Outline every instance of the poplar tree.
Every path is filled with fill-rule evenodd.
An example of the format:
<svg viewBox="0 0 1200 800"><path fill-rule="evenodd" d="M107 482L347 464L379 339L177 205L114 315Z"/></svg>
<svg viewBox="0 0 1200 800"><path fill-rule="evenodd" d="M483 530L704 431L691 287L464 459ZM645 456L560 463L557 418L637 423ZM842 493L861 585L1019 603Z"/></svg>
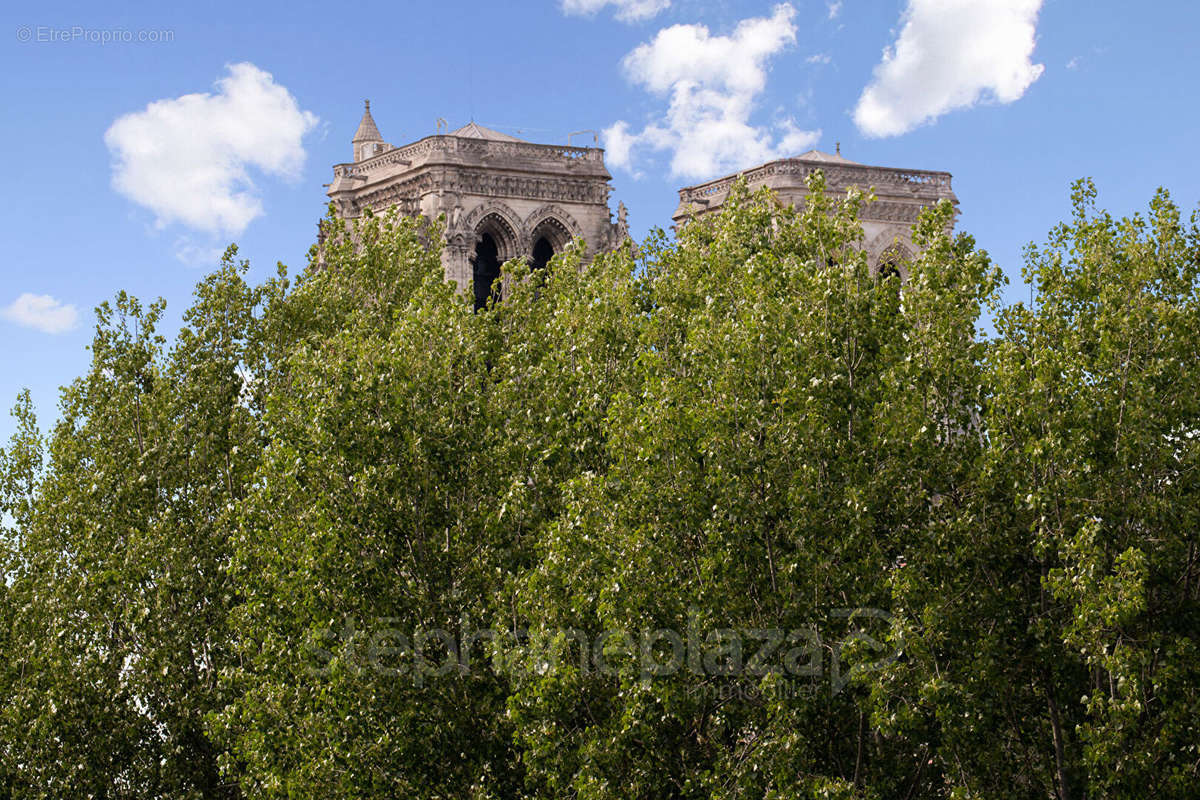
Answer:
<svg viewBox="0 0 1200 800"><path fill-rule="evenodd" d="M8 691L1 717L4 764L15 778L14 797L236 797L238 784L218 766L223 749L207 732L206 716L226 705L220 677L232 657L226 619L240 592L229 580L231 515L248 487L263 440L254 414L262 396L246 378L262 364L258 311L284 288L279 280L250 288L231 247L220 269L200 284L176 342L168 351L158 329L163 303L144 304L123 293L98 308L90 371L62 391L59 419L42 448L27 394L17 403L18 432L4 462L4 504L13 524L7 535L5 671Z"/></svg>

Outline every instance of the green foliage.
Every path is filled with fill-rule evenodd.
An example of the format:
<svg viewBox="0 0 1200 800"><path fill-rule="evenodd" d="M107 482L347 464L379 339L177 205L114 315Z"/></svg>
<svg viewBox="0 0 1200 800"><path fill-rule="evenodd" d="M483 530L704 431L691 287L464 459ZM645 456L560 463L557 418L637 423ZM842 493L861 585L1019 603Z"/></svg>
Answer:
<svg viewBox="0 0 1200 800"><path fill-rule="evenodd" d="M14 797L222 797L238 793L217 768L221 747L206 734L204 715L226 702L218 678L231 656L225 619L238 591L229 581L231 514L251 481L263 440L245 392L247 369L255 361L259 319L253 312L283 288L277 281L255 289L243 282L246 264L236 265L232 247L218 270L197 288L196 302L174 347L167 353L156 328L163 304L144 305L124 294L99 308L91 371L63 391L60 420L48 440L44 473L27 395L16 408L20 429L5 464L5 505L16 524L8 539L14 551L7 569L10 610L5 662L11 685L2 718L5 764L15 774Z"/></svg>
<svg viewBox="0 0 1200 800"><path fill-rule="evenodd" d="M443 281L440 226L386 214L344 227L331 215L306 271L251 287L233 250L202 284L172 347L156 331L162 308L122 295L99 309L91 370L62 392L61 421L43 438L25 394L17 401L17 434L0 456L0 652L0 797L955 798L1188 797L1200 775L1198 508L1200 235L1162 192L1146 217L1116 220L1095 209L1092 185L1076 186L1076 215L1026 256L1037 303L999 306L1000 273L967 235L950 236L953 209L944 204L923 214L905 284L874 275L861 248L860 194L831 198L818 175L803 209L738 186L722 213L586 261L577 243L542 270L506 264L504 301L475 314L469 294ZM996 321L992 339L978 330L983 313Z"/></svg>
<svg viewBox="0 0 1200 800"><path fill-rule="evenodd" d="M1053 230L1044 249L1029 248L1026 275L1038 291L1036 308L1011 308L998 323L1002 338L989 363L996 399L988 428L996 433L990 471L1004 478L1010 495L1020 499L1018 521L1029 537L1026 551L1042 576L1044 638L1054 637L1064 674L1050 673L1046 694L1075 711L1064 733L1081 752L1082 763L1066 776L1108 797L1182 796L1197 782L1200 705L1200 671L1195 650L1200 629L1196 585L1200 378L1194 362L1200 325L1200 237L1194 219L1188 228L1163 190L1153 199L1148 216L1117 220L1095 208L1095 187L1082 181L1074 189L1074 220Z"/></svg>
<svg viewBox="0 0 1200 800"><path fill-rule="evenodd" d="M945 234L950 208L936 209L919 232L928 248L902 297L895 279L877 280L858 249L857 196L838 204L825 198L819 181L805 210L778 209L768 195L736 196L720 219L687 227L678 244L651 252L645 275L651 305L633 391L619 398L609 416L610 470L577 479L566 515L555 523L525 592L525 613L536 625L589 630L798 630L823 621L839 606L887 607L888 572L929 513L929 498L960 479L960 441L950 435L970 424L966 399L978 393L974 320L998 277L965 237L953 242ZM791 696L775 675L719 677L684 670L647 682L637 673L610 678L551 675L531 680L514 695L528 760L545 783L545 796L644 797L836 796L838 780L861 792L869 782L896 787L913 771L896 763L905 754L864 741L862 696L820 685L812 696Z"/></svg>

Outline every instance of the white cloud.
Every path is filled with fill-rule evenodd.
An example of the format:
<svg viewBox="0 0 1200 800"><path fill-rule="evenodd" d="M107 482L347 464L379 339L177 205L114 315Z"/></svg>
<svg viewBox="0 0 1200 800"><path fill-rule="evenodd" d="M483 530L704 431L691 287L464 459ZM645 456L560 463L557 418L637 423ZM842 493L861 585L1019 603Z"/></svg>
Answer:
<svg viewBox="0 0 1200 800"><path fill-rule="evenodd" d="M603 132L610 163L632 171L638 149L672 151L671 171L673 175L699 179L742 168L811 146L819 137L819 132L800 130L791 119L783 119L769 129L749 124L755 100L766 86L766 61L795 41L794 8L788 4L777 5L772 16L743 20L729 36L712 36L704 25L676 25L660 30L652 41L635 48L622 62L628 79L658 95L670 97L664 119L633 134L628 123L620 120Z"/></svg>
<svg viewBox="0 0 1200 800"><path fill-rule="evenodd" d="M1074 70L1078 69L1081 63L1081 58L1078 56L1071 58L1066 64L1066 68L1070 70Z"/></svg>
<svg viewBox="0 0 1200 800"><path fill-rule="evenodd" d="M77 324L78 314L74 305L65 304L50 295L37 295L30 293L23 293L14 302L0 310L0 316L11 322L47 333L58 334L72 330Z"/></svg>
<svg viewBox="0 0 1200 800"><path fill-rule="evenodd" d="M561 6L564 13L570 15L593 15L610 5L615 7L617 19L626 22L634 22L649 19L668 8L672 0L561 0Z"/></svg>
<svg viewBox="0 0 1200 800"><path fill-rule="evenodd" d="M843 4L842 0L833 0L828 3L828 19L832 20L837 18L839 15Z"/></svg>
<svg viewBox="0 0 1200 800"><path fill-rule="evenodd" d="M632 149L637 143L638 135L629 133L629 125L624 121L620 121L603 131L606 160L609 163L620 168L632 171ZM640 177L640 173L635 173L635 177Z"/></svg>
<svg viewBox="0 0 1200 800"><path fill-rule="evenodd" d="M985 99L1007 104L1019 99L1043 72L1043 65L1032 63L1038 14L1043 0L910 0L901 20L903 26L896 42L886 49L871 82L862 93L853 117L861 132L876 137L900 135L955 109L970 107Z"/></svg>
<svg viewBox="0 0 1200 800"><path fill-rule="evenodd" d="M831 63L831 55L827 53L819 53L811 55L806 59L806 63L811 64L821 64L823 65Z"/></svg>
<svg viewBox="0 0 1200 800"><path fill-rule="evenodd" d="M174 254L177 259L187 265L212 269L219 262L224 252L225 248L210 241L197 241L189 236L181 236L176 239L174 246Z"/></svg>
<svg viewBox="0 0 1200 800"><path fill-rule="evenodd" d="M314 114L301 110L295 98L268 73L249 63L230 64L228 75L215 82L216 93L197 93L151 102L144 110L119 117L105 133L105 141L113 157L113 186L118 192L155 213L159 227L176 222L205 232L239 235L263 210L261 198L253 182L250 169L289 179L298 178L306 156L301 139L319 122Z"/></svg>

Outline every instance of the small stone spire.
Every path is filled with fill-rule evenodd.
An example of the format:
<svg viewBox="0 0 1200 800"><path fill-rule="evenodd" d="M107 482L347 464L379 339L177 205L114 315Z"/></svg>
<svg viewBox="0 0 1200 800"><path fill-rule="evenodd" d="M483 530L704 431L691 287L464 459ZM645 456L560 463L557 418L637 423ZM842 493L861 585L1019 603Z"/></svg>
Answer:
<svg viewBox="0 0 1200 800"><path fill-rule="evenodd" d="M355 162L373 154L375 149L372 145L376 143L383 143L383 139L371 114L369 100L366 100L364 113L357 130L352 140Z"/></svg>
<svg viewBox="0 0 1200 800"><path fill-rule="evenodd" d="M369 100L366 100L364 113L357 130L351 142L356 143L368 141L375 141L379 142L383 141L382 137L371 114Z"/></svg>

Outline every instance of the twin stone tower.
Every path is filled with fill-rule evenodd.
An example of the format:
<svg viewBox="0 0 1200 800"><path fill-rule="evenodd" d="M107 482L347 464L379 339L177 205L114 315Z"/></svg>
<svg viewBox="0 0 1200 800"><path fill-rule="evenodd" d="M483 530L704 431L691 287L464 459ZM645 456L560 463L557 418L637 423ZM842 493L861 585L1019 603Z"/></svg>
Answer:
<svg viewBox="0 0 1200 800"><path fill-rule="evenodd" d="M446 226L442 261L446 277L464 288L473 281L476 307L485 305L490 292L501 296L500 264L523 256L535 267L543 266L575 238L587 243L586 257L617 246L628 237L625 206L619 203L615 221L609 208L610 180L601 148L535 144L473 123L398 147L385 142L371 114L369 101L353 139L353 162L337 164L327 193L341 218L352 220L368 210L379 213L394 207L402 214L434 218L445 214ZM836 155L813 150L795 157L776 160L678 191L680 203L672 218L676 225L720 209L738 176L745 176L751 188L770 186L785 204L798 203L807 193L805 178L815 170L824 170L829 194L842 196L851 185L874 190L878 200L863 209L864 246L874 269L896 268L904 278L904 264L915 252L910 230L921 209L945 199L957 204L949 173L866 166Z"/></svg>

